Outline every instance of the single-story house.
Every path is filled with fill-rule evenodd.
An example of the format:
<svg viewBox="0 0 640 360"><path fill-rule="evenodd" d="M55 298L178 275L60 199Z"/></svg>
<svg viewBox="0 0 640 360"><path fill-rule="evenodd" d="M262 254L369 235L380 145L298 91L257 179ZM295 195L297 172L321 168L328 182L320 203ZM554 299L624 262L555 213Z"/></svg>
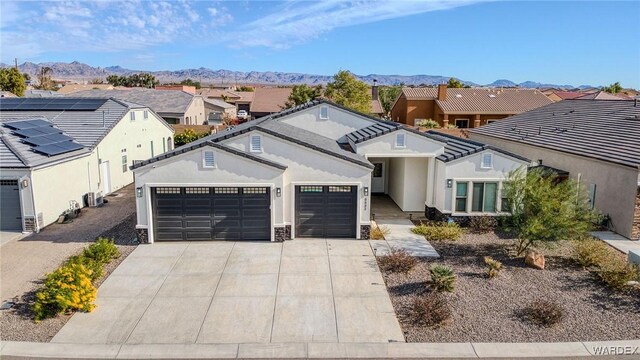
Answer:
<svg viewBox="0 0 640 360"><path fill-rule="evenodd" d="M217 99L235 105L237 111L241 110L245 110L248 114L250 111L251 104L254 98L254 91L233 91L228 89L210 88L205 89L200 89L199 91L202 97L206 99Z"/></svg>
<svg viewBox="0 0 640 360"><path fill-rule="evenodd" d="M236 106L223 101L218 99L208 98L203 98L205 108L205 112L207 116L207 120L210 125L214 123L220 123L222 119L226 116L235 119L237 114Z"/></svg>
<svg viewBox="0 0 640 360"><path fill-rule="evenodd" d="M67 84L57 90L57 93L62 94L69 94L89 90L112 90L116 88L110 84Z"/></svg>
<svg viewBox="0 0 640 360"><path fill-rule="evenodd" d="M576 180L587 189L591 203L600 213L609 217L611 228L619 234L631 239L640 239L640 104L633 100L589 100L576 99L562 101L505 119L497 123L469 131L470 138L537 161L539 165L555 168Z"/></svg>
<svg viewBox="0 0 640 360"><path fill-rule="evenodd" d="M205 105L202 96L179 90L160 90L141 88L133 88L126 90L88 90L73 93L67 96L78 97L111 97L147 106L162 117L168 124L197 125L202 125L207 123L207 115L205 111Z"/></svg>
<svg viewBox="0 0 640 360"><path fill-rule="evenodd" d="M358 113L325 100L316 100L267 116L206 137L132 166L135 177L137 200L137 231L141 242L180 240L262 240L279 241L296 238L319 237L369 239L371 208L376 199L372 194L386 194L405 212L424 212L431 217L454 216L498 215L503 213L501 197L502 182L510 171L530 164L527 159L480 143L433 133L422 133L398 123L383 121L365 114Z"/></svg>
<svg viewBox="0 0 640 360"><path fill-rule="evenodd" d="M292 88L272 87L259 87L255 89L253 99L250 105L250 115L254 118L258 118L279 112L286 108L285 105L292 91Z"/></svg>
<svg viewBox="0 0 640 360"><path fill-rule="evenodd" d="M111 98L4 98L0 99L0 195L1 208L0 229L7 230L38 231L43 227L56 221L61 213L75 205L82 206L99 203L102 197L133 182L133 174L129 167L135 161L145 160L172 149L173 130L160 116L146 106Z"/></svg>
<svg viewBox="0 0 640 360"><path fill-rule="evenodd" d="M403 88L399 96L393 104L391 112L391 119L408 125L415 126L422 120L434 120L443 128L453 125L459 128L475 128L491 123L509 116L521 113L552 103L550 99L537 89L448 88L446 84L441 84L436 88Z"/></svg>

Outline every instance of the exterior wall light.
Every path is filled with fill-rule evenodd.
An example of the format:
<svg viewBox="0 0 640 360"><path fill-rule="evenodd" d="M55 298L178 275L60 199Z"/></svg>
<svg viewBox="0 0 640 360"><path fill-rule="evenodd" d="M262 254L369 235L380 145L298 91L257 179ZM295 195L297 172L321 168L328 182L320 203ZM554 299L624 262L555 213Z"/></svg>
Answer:
<svg viewBox="0 0 640 360"><path fill-rule="evenodd" d="M143 197L143 188L141 187L137 187L136 190L136 196L139 198Z"/></svg>
<svg viewBox="0 0 640 360"><path fill-rule="evenodd" d="M282 188L278 187L274 190L276 191L276 195L277 197L281 197L282 191L281 193L281 189Z"/></svg>
<svg viewBox="0 0 640 360"><path fill-rule="evenodd" d="M447 179L447 188L452 188L453 180L451 179Z"/></svg>
<svg viewBox="0 0 640 360"><path fill-rule="evenodd" d="M29 185L29 180L27 179L23 179L21 182L22 189L23 188L27 188Z"/></svg>
<svg viewBox="0 0 640 360"><path fill-rule="evenodd" d="M368 187L364 187L363 190L364 196L368 196L369 194L369 189Z"/></svg>

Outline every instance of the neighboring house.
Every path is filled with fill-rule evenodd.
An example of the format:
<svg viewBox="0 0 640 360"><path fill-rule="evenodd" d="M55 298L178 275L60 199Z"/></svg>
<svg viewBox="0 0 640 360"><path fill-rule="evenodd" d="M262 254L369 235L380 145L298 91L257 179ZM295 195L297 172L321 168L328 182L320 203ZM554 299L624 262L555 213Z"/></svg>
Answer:
<svg viewBox="0 0 640 360"><path fill-rule="evenodd" d="M547 94L546 94L548 98L555 102L565 100L572 99L580 97L587 95L587 93L576 91L553 91Z"/></svg>
<svg viewBox="0 0 640 360"><path fill-rule="evenodd" d="M200 93L203 98L210 99L215 99L224 101L231 104L235 105L237 111L241 110L245 110L249 113L251 104L254 96L254 92L249 92L233 91L226 89L222 89L214 88L212 89L209 88L205 89L201 89Z"/></svg>
<svg viewBox="0 0 640 360"><path fill-rule="evenodd" d="M57 92L58 91L50 90L38 90L32 89L30 90L26 90L25 93L24 97L27 98L44 98L57 97L61 97L65 95Z"/></svg>
<svg viewBox="0 0 640 360"><path fill-rule="evenodd" d="M613 94L603 91L596 92L588 93L578 97L574 99L587 100L631 100L632 98L626 95L621 93Z"/></svg>
<svg viewBox="0 0 640 360"><path fill-rule="evenodd" d="M147 106L162 117L168 124L197 125L206 124L207 119L204 102L202 96L179 90L160 90L140 88L134 88L127 90L90 90L74 93L69 96L76 97L112 97Z"/></svg>
<svg viewBox="0 0 640 360"><path fill-rule="evenodd" d="M637 101L627 100L608 101L596 100L566 100L508 118L495 124L470 131L471 139L494 145L508 151L528 158L568 174L571 178L575 179L588 190L591 203L599 212L610 217L613 230L627 238L638 239L640 234L640 105Z"/></svg>
<svg viewBox="0 0 640 360"><path fill-rule="evenodd" d="M58 220L59 215L76 203L82 206L91 199L98 199L133 182L133 172L128 168L134 161L145 160L172 149L173 129L148 107L111 98L94 99L74 98L49 98L43 99L21 98L1 98L0 103L0 193L1 210L0 229L8 230L37 231L43 227Z"/></svg>
<svg viewBox="0 0 640 360"><path fill-rule="evenodd" d="M261 87L260 87L255 89L253 99L250 106L250 115L254 118L258 118L279 112L286 108L285 105L292 91L292 88Z"/></svg>
<svg viewBox="0 0 640 360"><path fill-rule="evenodd" d="M237 111L235 105L230 104L218 99L214 99L204 98L205 111L209 125L212 125L212 123L221 123L222 119L226 116L235 119L237 115Z"/></svg>
<svg viewBox="0 0 640 360"><path fill-rule="evenodd" d="M195 86L183 85L158 85L153 88L156 90L172 90L183 91L195 95L197 91Z"/></svg>
<svg viewBox="0 0 640 360"><path fill-rule="evenodd" d="M477 88L447 88L446 84L442 84L435 88L404 88L392 107L391 116L392 120L413 126L419 121L425 119L431 119L436 121L443 127L454 125L459 128L475 128L509 116L517 114L550 104L552 101L541 92L534 89L499 89Z"/></svg>
<svg viewBox="0 0 640 360"><path fill-rule="evenodd" d="M5 98L14 98L18 97L18 96L9 91L1 91L0 96L0 97Z"/></svg>
<svg viewBox="0 0 640 360"><path fill-rule="evenodd" d="M57 90L57 93L62 94L69 94L87 90L113 90L114 86L110 84L67 84Z"/></svg>
<svg viewBox="0 0 640 360"><path fill-rule="evenodd" d="M348 238L369 239L371 208L380 197L372 197L373 193L386 194L405 212L424 212L431 218L501 214L503 207L501 199L502 182L510 171L529 164L528 160L479 143L439 134L422 133L398 123L383 121L345 108L324 100L317 100L240 125L227 131L211 135L144 162L132 165L136 181L138 222L137 231L141 242L172 240L264 240L279 241L295 238Z"/></svg>

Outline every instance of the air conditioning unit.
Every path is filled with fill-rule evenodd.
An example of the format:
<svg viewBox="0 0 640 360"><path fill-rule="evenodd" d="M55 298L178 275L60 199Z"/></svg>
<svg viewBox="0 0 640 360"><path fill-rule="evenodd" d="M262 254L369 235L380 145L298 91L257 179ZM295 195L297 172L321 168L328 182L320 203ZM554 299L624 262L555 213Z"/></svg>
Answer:
<svg viewBox="0 0 640 360"><path fill-rule="evenodd" d="M88 200L88 206L91 207L98 207L104 205L102 192L90 192L87 194Z"/></svg>

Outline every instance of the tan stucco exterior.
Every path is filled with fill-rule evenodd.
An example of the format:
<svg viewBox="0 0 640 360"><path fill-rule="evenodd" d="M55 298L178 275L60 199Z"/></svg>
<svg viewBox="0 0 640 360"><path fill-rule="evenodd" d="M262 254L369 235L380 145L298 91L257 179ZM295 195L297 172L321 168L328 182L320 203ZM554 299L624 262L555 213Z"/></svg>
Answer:
<svg viewBox="0 0 640 360"><path fill-rule="evenodd" d="M505 150L528 158L534 161L541 160L543 164L558 169L568 171L572 179L579 180L586 189L592 184L596 185L595 208L603 214L611 217L613 231L631 239L636 197L638 186L639 172L637 168L627 167L613 163L600 160L566 153L540 147L533 146L471 132L470 136L472 140L490 144Z"/></svg>

